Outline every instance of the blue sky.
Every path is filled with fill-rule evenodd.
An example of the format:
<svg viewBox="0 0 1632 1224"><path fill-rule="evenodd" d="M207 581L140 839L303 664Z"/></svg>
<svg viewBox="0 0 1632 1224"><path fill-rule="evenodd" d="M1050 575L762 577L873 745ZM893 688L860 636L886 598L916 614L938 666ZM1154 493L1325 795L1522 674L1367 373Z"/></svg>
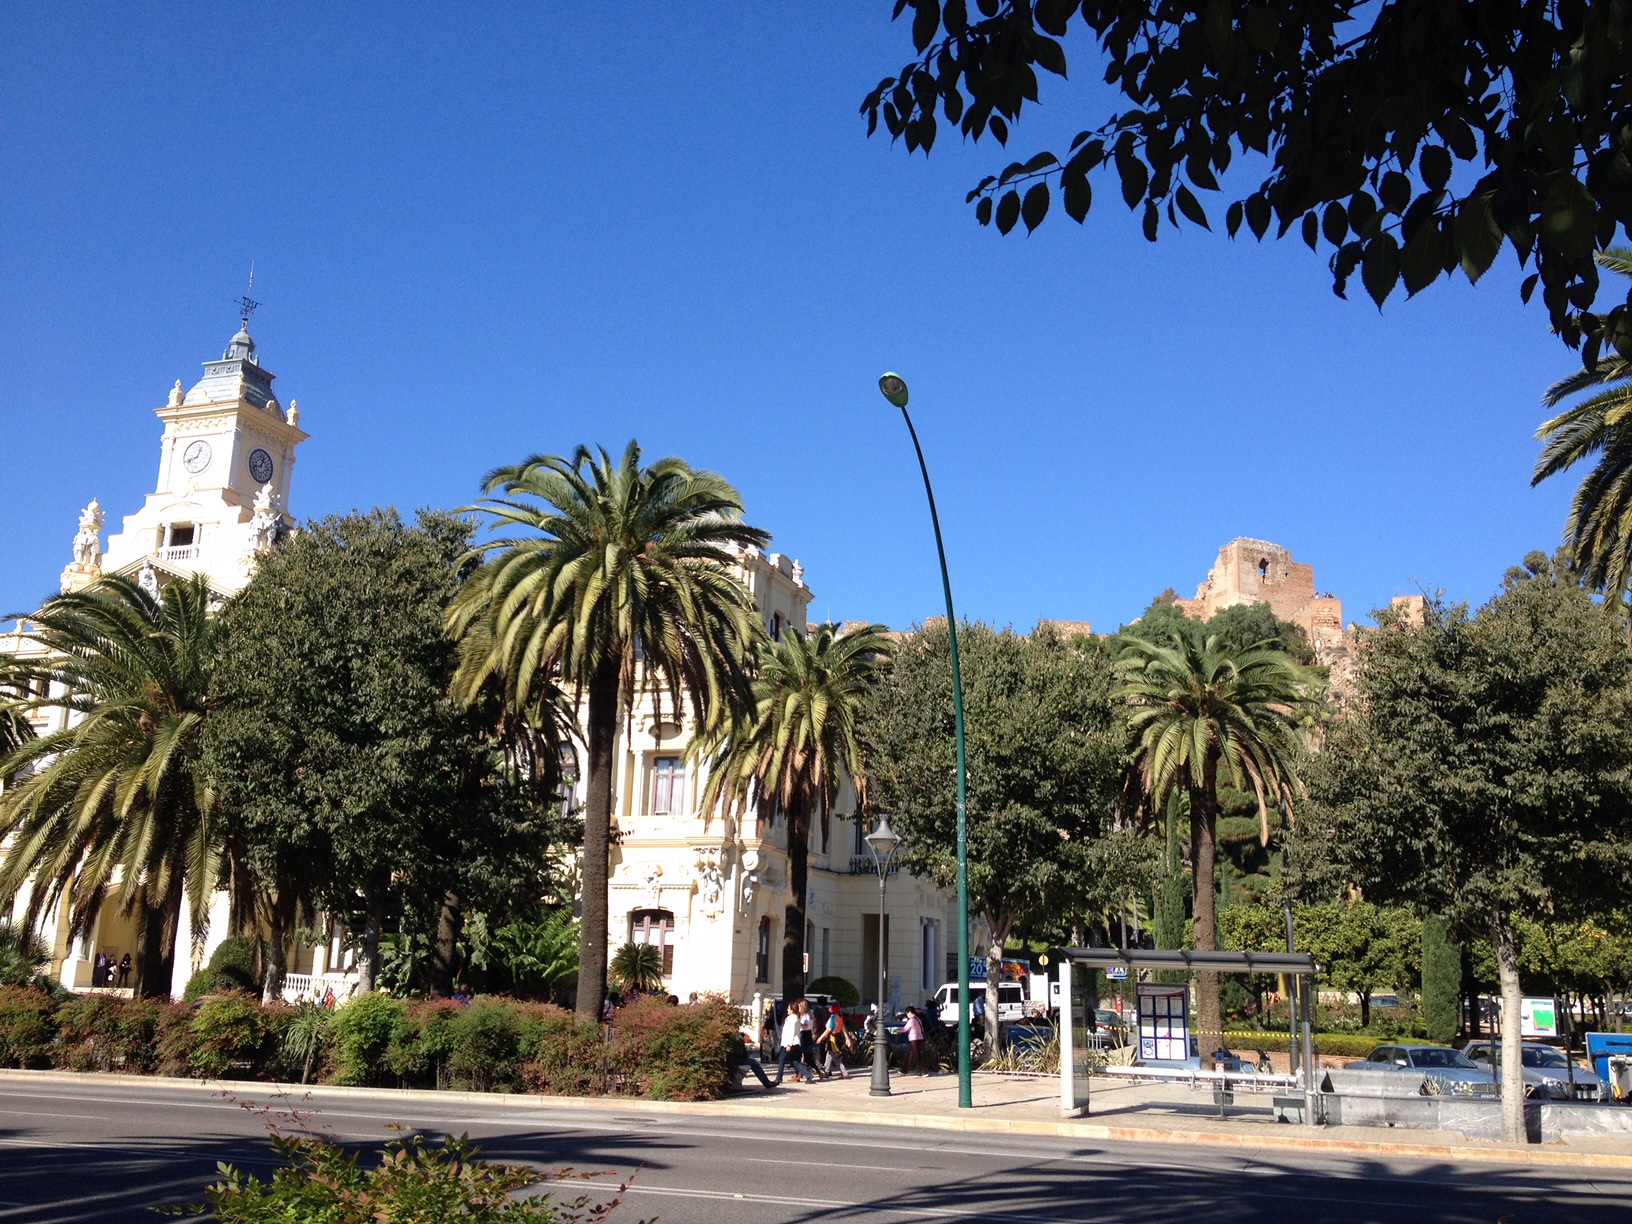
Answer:
<svg viewBox="0 0 1632 1224"><path fill-rule="evenodd" d="M945 136L928 162L865 134L858 101L910 48L887 0L852 5L266 6L0 5L0 603L0 611L29 608L54 589L83 505L95 495L114 519L137 508L156 476L159 426L152 414L178 376L189 386L238 325L231 305L255 261L259 353L313 437L300 449L291 508L301 518L375 504L459 506L491 466L588 442L679 454L736 482L754 521L805 564L816 617L877 619L899 627L940 610L933 546L909 440L874 385L885 368L904 373L937 488L960 614L1025 627L1044 615L1115 627L1170 585L1189 595L1224 541L1246 534L1284 543L1355 616L1421 584L1481 602L1526 550L1555 545L1570 487L1528 488L1541 389L1573 365L1537 308L1520 307L1510 251L1476 289L1459 280L1377 309L1332 296L1324 261L1293 240L1262 245L1189 230L1148 245L1108 179L1084 228L1056 216L1030 239L976 227L963 193L1008 156ZM1076 84L1051 89L1010 150L1071 130ZM1096 75L1080 42L1078 78Z"/></svg>

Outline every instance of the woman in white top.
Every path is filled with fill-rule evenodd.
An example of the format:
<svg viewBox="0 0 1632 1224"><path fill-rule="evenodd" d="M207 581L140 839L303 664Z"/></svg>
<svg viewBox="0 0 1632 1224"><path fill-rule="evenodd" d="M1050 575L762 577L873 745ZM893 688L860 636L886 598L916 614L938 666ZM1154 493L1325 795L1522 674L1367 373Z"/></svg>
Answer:
<svg viewBox="0 0 1632 1224"><path fill-rule="evenodd" d="M790 1059L794 1060L792 1071L795 1082L801 1082L804 1077L801 1073L799 1064L802 1058L800 1036L801 1018L798 1009L802 999L789 1006L782 1024L780 1034L780 1049L776 1079L773 1083L780 1084Z"/></svg>

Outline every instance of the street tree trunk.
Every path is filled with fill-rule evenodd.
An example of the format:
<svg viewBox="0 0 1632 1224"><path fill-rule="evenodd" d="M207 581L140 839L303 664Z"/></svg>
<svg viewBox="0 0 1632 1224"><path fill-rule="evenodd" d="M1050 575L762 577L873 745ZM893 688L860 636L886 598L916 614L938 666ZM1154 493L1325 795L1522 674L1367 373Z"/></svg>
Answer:
<svg viewBox="0 0 1632 1224"><path fill-rule="evenodd" d="M784 935L782 957L783 999L790 1002L802 996L806 988L806 972L805 967L810 816L808 808L801 797L795 797L793 810L787 812L787 852L789 867L790 897L785 909Z"/></svg>
<svg viewBox="0 0 1632 1224"><path fill-rule="evenodd" d="M366 912L358 960L358 994L368 994L375 991L379 973L380 955L379 951L385 904L383 889L377 886L370 886L365 896Z"/></svg>
<svg viewBox="0 0 1632 1224"><path fill-rule="evenodd" d="M464 920L459 897L449 889L444 895L433 956L431 991L434 997L452 998L458 969L458 941L462 933Z"/></svg>
<svg viewBox="0 0 1632 1224"><path fill-rule="evenodd" d="M295 917L296 903L292 891L284 889L270 894L268 907L269 935L263 960L263 980L261 995L263 1002L272 1003L280 999L287 970L286 946Z"/></svg>
<svg viewBox="0 0 1632 1224"><path fill-rule="evenodd" d="M1515 932L1507 914L1499 914L1492 922L1492 941L1501 989L1501 1130L1503 1142L1519 1145L1528 1142L1524 1105L1524 1083L1522 1067L1521 1012L1522 997Z"/></svg>
<svg viewBox="0 0 1632 1224"><path fill-rule="evenodd" d="M1216 864L1217 752L1210 749L1203 765L1202 786L1190 788L1191 812L1191 843L1194 946L1197 951L1217 951L1215 874ZM1197 972L1195 976L1197 1003L1196 1033L1199 1051L1203 1059L1222 1044L1223 1031L1218 976L1217 972Z"/></svg>
<svg viewBox="0 0 1632 1224"><path fill-rule="evenodd" d="M986 957L987 966L985 1036L989 1054L994 1057L1002 1050L1002 1032L1000 1018L1000 1007L1003 951L1008 931L1006 927L999 929L998 925L989 923L991 941Z"/></svg>
<svg viewBox="0 0 1632 1224"><path fill-rule="evenodd" d="M609 933L608 889L610 837L621 660L609 654L598 666L589 683L586 721L587 791L585 804L581 885L581 935L576 1014L580 1020L598 1021L605 998Z"/></svg>

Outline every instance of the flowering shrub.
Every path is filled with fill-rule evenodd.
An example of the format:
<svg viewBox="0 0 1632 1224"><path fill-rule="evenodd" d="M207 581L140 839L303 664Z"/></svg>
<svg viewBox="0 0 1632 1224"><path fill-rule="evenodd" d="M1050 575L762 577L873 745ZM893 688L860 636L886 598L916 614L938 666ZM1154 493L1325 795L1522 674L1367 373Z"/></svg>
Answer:
<svg viewBox="0 0 1632 1224"><path fill-rule="evenodd" d="M0 988L0 1065L165 1074L192 1077L296 1080L316 1074L327 1083L569 1095L630 1094L683 1101L721 1097L731 1080L729 1054L739 1021L738 1010L718 998L678 1007L650 998L620 1009L609 1032L559 1007L485 995L465 1004L449 1000L407 1002L382 994L360 995L333 1013L262 1004L246 993L213 994L194 1006L89 995L58 1006L49 995L31 988Z"/></svg>
<svg viewBox="0 0 1632 1224"><path fill-rule="evenodd" d="M53 998L34 987L0 986L0 1066L15 1067L40 1067L50 1065L52 1048L56 1037L55 1015L57 1008Z"/></svg>

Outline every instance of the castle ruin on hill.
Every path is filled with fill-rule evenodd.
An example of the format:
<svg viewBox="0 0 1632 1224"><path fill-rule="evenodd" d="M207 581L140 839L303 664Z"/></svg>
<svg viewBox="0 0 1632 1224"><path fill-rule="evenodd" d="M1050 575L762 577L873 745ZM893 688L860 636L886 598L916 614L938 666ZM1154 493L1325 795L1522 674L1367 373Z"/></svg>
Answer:
<svg viewBox="0 0 1632 1224"><path fill-rule="evenodd" d="M1332 664L1347 656L1350 648L1344 630L1341 599L1328 592L1316 592L1312 566L1294 561L1288 548L1266 541L1241 536L1223 546L1205 581L1199 585L1194 599L1177 599L1177 606L1188 615L1204 621L1225 608L1241 604L1268 604L1278 619L1296 624L1305 631L1319 663Z"/></svg>

